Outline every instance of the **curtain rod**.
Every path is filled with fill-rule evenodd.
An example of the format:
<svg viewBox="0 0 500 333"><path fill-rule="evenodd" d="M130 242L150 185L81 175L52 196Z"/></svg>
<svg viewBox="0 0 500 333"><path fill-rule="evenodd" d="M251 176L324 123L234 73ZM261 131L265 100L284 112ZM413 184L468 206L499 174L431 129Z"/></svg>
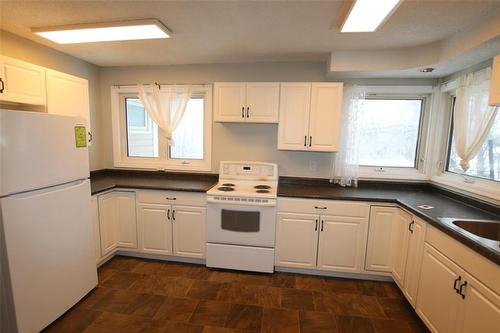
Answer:
<svg viewBox="0 0 500 333"><path fill-rule="evenodd" d="M146 86L156 85L157 86L164 86L183 85L204 86L211 85L208 83L168 83L170 84L162 83L155 82L153 83L142 83L142 84ZM120 88L121 87L131 87L139 85L140 83L135 83L133 84L116 84L112 85L112 86Z"/></svg>

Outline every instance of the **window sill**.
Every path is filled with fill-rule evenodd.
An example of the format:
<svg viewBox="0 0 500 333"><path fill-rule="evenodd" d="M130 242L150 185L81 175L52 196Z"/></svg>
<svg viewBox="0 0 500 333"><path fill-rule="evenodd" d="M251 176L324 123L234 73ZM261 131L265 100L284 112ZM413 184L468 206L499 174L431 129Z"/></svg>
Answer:
<svg viewBox="0 0 500 333"><path fill-rule="evenodd" d="M445 172L444 172L439 175L431 177L431 182L436 184L463 194L476 196L483 200L499 205L500 205L500 187L498 182L470 177L475 181L472 183L466 182L464 176Z"/></svg>
<svg viewBox="0 0 500 333"><path fill-rule="evenodd" d="M191 163L187 164L175 163L156 163L141 161L114 161L114 167L119 168L129 168L145 170L157 170L181 172L184 171L197 172L212 172L211 165L210 161L196 163L196 162Z"/></svg>
<svg viewBox="0 0 500 333"><path fill-rule="evenodd" d="M428 179L427 175L414 168L383 168L381 172L377 167L360 167L359 172L359 178L366 179L370 179L394 181L400 180L421 181L427 181Z"/></svg>

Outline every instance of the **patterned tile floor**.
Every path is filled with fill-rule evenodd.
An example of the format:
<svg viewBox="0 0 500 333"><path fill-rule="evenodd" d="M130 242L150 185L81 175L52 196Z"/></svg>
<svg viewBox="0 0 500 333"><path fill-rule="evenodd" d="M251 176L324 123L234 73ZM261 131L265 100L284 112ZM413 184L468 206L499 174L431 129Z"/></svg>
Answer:
<svg viewBox="0 0 500 333"><path fill-rule="evenodd" d="M43 332L83 332L87 333L126 332L188 332L219 333L242 332L307 332L362 333L366 332L383 333L405 333L428 332L394 283L378 282L277 273L271 275L209 269L204 266L121 257L116 257L99 269L99 286Z"/></svg>

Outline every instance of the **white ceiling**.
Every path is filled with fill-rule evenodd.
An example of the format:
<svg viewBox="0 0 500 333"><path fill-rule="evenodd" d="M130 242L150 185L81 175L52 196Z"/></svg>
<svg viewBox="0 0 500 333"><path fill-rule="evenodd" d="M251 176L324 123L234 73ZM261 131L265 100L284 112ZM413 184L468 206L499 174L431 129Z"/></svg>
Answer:
<svg viewBox="0 0 500 333"><path fill-rule="evenodd" d="M1 29L14 33L101 66L159 65L182 64L253 62L266 61L326 61L331 51L364 51L391 48L408 48L444 40L485 20L500 16L500 1L471 0L467 1L441 0L405 0L384 26L374 33L341 34L332 26L336 24L343 1L0 1L1 18L0 25ZM173 39L59 45L43 39L30 32L31 27L110 21L143 18L157 18L173 31Z"/></svg>

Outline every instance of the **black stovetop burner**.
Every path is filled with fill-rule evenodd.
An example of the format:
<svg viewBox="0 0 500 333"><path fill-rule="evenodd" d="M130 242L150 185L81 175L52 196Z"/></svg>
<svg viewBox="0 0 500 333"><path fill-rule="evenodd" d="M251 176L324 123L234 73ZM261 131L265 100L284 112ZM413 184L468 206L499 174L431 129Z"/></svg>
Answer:
<svg viewBox="0 0 500 333"><path fill-rule="evenodd" d="M226 192L233 191L234 191L234 188L233 187L225 186L220 186L222 187L218 187L217 190Z"/></svg>

